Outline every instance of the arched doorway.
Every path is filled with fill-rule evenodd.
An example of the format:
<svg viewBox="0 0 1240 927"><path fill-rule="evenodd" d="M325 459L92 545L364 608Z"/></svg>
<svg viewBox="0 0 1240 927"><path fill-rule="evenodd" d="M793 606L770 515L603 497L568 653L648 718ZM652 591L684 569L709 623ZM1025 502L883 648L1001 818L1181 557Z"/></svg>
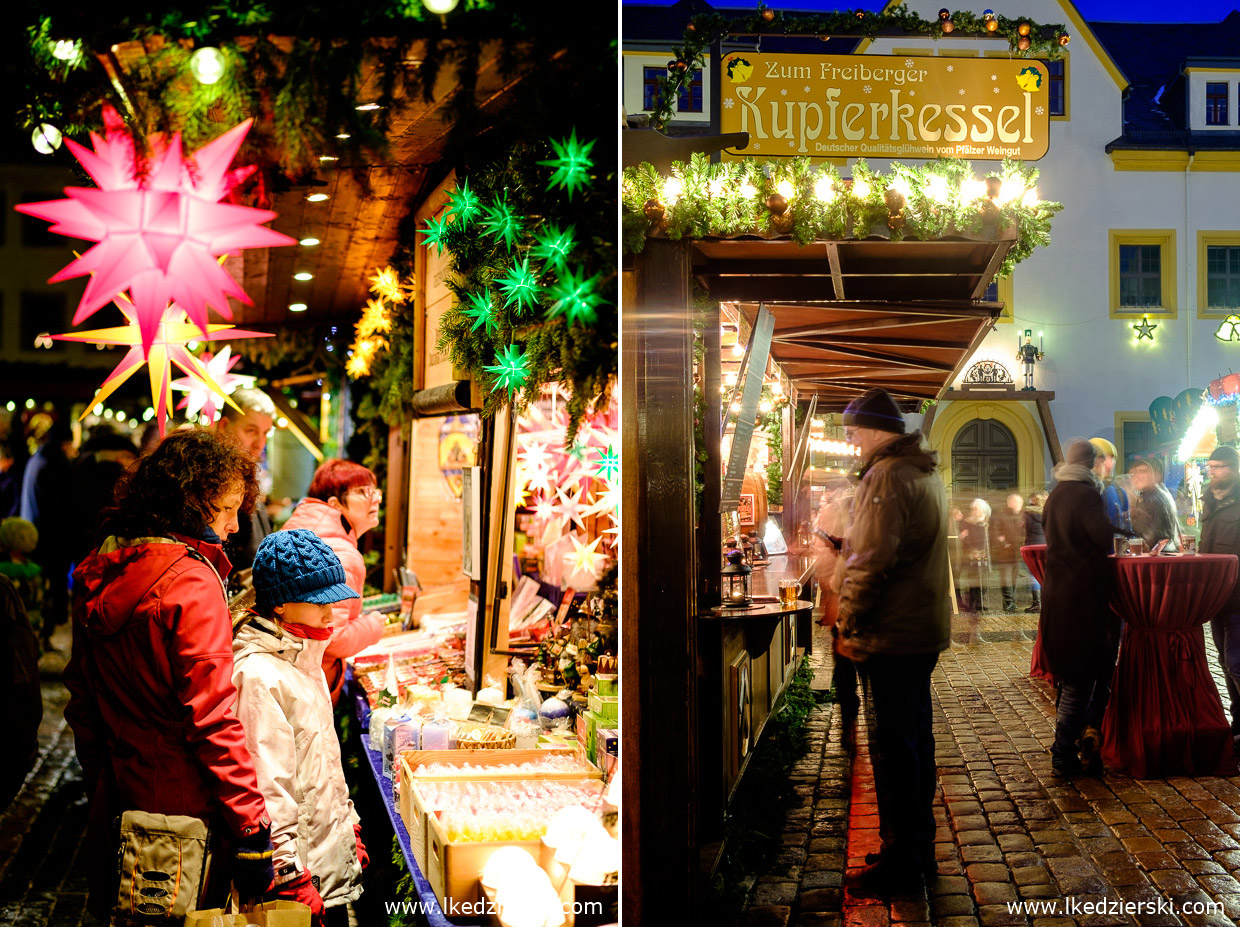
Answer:
<svg viewBox="0 0 1240 927"><path fill-rule="evenodd" d="M1017 445L1013 435L1006 425L994 419L974 419L961 427L952 442L951 458L953 494L973 494L988 491L1014 490L1018 487Z"/></svg>

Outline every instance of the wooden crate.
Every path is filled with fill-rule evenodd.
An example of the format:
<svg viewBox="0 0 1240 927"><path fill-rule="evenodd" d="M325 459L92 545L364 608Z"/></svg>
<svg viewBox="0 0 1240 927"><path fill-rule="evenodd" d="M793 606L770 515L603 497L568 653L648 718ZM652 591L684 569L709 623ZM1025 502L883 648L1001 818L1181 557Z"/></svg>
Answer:
<svg viewBox="0 0 1240 927"><path fill-rule="evenodd" d="M446 899L450 897L456 903L471 903L483 898L480 880L482 871L493 852L501 847L514 846L524 849L536 860L540 859L541 841L507 841L450 843L436 813L429 811L426 818L426 850L427 867L422 870L426 876L441 905L446 907ZM576 781L597 782L600 790L604 787L599 780L580 780Z"/></svg>

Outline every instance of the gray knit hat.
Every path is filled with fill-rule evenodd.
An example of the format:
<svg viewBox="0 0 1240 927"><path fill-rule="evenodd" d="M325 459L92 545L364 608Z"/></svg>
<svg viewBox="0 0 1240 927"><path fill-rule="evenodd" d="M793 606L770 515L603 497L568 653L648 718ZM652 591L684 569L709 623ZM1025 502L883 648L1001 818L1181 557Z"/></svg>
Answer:
<svg viewBox="0 0 1240 927"><path fill-rule="evenodd" d="M879 388L873 388L848 404L844 412L842 420L845 426L861 427L899 434L905 433L906 428L904 418L897 404L887 392Z"/></svg>
<svg viewBox="0 0 1240 927"><path fill-rule="evenodd" d="M1068 465L1079 465L1089 468L1093 468L1097 454L1096 448L1090 441L1082 439L1074 439L1067 447L1065 453L1065 460Z"/></svg>

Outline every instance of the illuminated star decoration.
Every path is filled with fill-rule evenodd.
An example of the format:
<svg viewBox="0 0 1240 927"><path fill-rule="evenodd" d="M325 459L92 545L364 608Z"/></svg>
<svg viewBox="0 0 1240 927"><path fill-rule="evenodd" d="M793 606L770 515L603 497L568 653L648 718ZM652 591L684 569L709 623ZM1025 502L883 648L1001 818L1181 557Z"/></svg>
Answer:
<svg viewBox="0 0 1240 927"><path fill-rule="evenodd" d="M567 230L561 231L556 225L548 225L539 233L535 235L536 244L531 248L530 254L534 258L559 267L564 267L567 259L575 246L575 226L569 226Z"/></svg>
<svg viewBox="0 0 1240 927"><path fill-rule="evenodd" d="M585 529L584 519L586 507L582 505L583 488L579 485L573 493L566 493L563 489L556 491L559 502L554 508L555 513Z"/></svg>
<svg viewBox="0 0 1240 927"><path fill-rule="evenodd" d="M387 346L387 341L381 338L370 337L357 339L351 347L352 353L346 363L346 372L354 380L370 374L372 363L380 349Z"/></svg>
<svg viewBox="0 0 1240 927"><path fill-rule="evenodd" d="M471 306L461 310L463 314L474 319L472 330L477 331L479 327L484 325L487 333L494 333L498 328L489 291L482 293L470 293L468 298Z"/></svg>
<svg viewBox="0 0 1240 927"><path fill-rule="evenodd" d="M538 290L536 277L530 270L527 256L519 264L514 263L505 274L496 280L504 294L504 307L515 304L517 313L522 314L537 304Z"/></svg>
<svg viewBox="0 0 1240 927"><path fill-rule="evenodd" d="M361 318L355 327L356 335L360 338L365 338L377 334L386 334L391 332L392 322L386 307L382 301L370 299L365 307Z"/></svg>
<svg viewBox="0 0 1240 927"><path fill-rule="evenodd" d="M382 297L394 303L404 303L405 295L402 289L399 277L395 270L389 266L378 270L375 275L369 278L371 283L370 290Z"/></svg>
<svg viewBox="0 0 1240 927"><path fill-rule="evenodd" d="M618 511L620 500L620 489L613 485L608 485L607 489L595 495L593 504L586 510L585 515L596 515L601 514L606 515L614 521L618 521Z"/></svg>
<svg viewBox="0 0 1240 927"><path fill-rule="evenodd" d="M543 166L551 167L555 169L548 184L548 191L561 186L567 191L570 201L577 187L585 187L588 177L588 171L594 165L588 156L595 142L593 140L584 145L577 140L574 127L569 138L560 142L552 140L551 145L557 157L537 163Z"/></svg>
<svg viewBox="0 0 1240 927"><path fill-rule="evenodd" d="M57 340L129 346L129 351L104 382L93 403L101 404L145 363L148 367L152 396L161 436L165 433L167 417L171 408L171 366L175 363L188 377L200 379L212 392L226 396L228 391L216 382L212 372L187 349L188 342L199 340L211 341L255 337L269 337L269 333L236 330L232 325L209 324L205 334L194 324L189 323L185 312L177 307L170 307L156 327L149 347L143 350L138 311L134 305L122 297L117 300L117 305L129 324L125 326L52 336Z"/></svg>
<svg viewBox="0 0 1240 927"><path fill-rule="evenodd" d="M506 388L510 399L513 393L524 386L530 374L528 356L513 343L503 349L497 357L498 364L484 366L484 370L497 378L491 392L502 388Z"/></svg>
<svg viewBox="0 0 1240 927"><path fill-rule="evenodd" d="M223 403L217 403L217 394L211 390L207 382L197 376L188 376L171 381L172 389L187 393L185 397L175 408L185 409L187 418L199 415L207 422L213 421L217 412L221 410ZM239 387L252 388L256 377L234 374L230 372L240 361L241 357L231 357L231 346L226 346L214 356L205 352L197 359L204 364L213 379L228 396Z"/></svg>
<svg viewBox="0 0 1240 927"><path fill-rule="evenodd" d="M548 309L546 315L551 318L563 313L572 324L593 323L597 317L596 306L603 301L601 296L594 292L598 277L585 278L584 270L578 276L571 269L561 274L555 285L549 288L548 293L555 301Z"/></svg>
<svg viewBox="0 0 1240 927"><path fill-rule="evenodd" d="M437 254L441 255L447 245L446 237L451 229L448 217L440 219L431 218L427 220L427 228L421 232L425 237L422 243L427 246L436 246Z"/></svg>
<svg viewBox="0 0 1240 927"><path fill-rule="evenodd" d="M467 179L461 186L448 194L449 200L448 216L455 217L462 227L468 224L474 218L481 214L481 205L477 196L469 188Z"/></svg>
<svg viewBox="0 0 1240 927"><path fill-rule="evenodd" d="M544 496L540 496L532 508L534 517L545 524L550 522L555 516L554 505L553 501L550 497Z"/></svg>
<svg viewBox="0 0 1240 927"><path fill-rule="evenodd" d="M483 229L493 237L503 241L508 250L512 250L515 246L522 233L523 229L521 219L514 214L506 201L501 201L494 206L488 208L486 216L482 221Z"/></svg>
<svg viewBox="0 0 1240 927"><path fill-rule="evenodd" d="M250 298L215 258L240 249L296 244L294 239L261 225L277 217L275 212L218 202L255 169L251 166L230 171L229 166L252 124L249 119L198 150L187 164L179 134L149 136L150 158L139 166L134 141L114 108L104 106L105 136L91 135L94 151L65 139L66 143L98 188L65 187L66 199L17 205L17 211L52 222L52 232L97 243L48 281L55 282L91 274L72 322L76 326L127 289L144 356L151 348L170 302L175 302L202 335L208 332L208 307L231 320L228 296L252 305Z"/></svg>
<svg viewBox="0 0 1240 927"><path fill-rule="evenodd" d="M601 450L597 461L598 467L596 474L599 478L610 483L619 475L619 457L610 444L605 450Z"/></svg>
<svg viewBox="0 0 1240 927"><path fill-rule="evenodd" d="M548 452L546 443L530 442L518 450L518 457L531 472L542 469L548 469L552 463L551 456Z"/></svg>
<svg viewBox="0 0 1240 927"><path fill-rule="evenodd" d="M606 555L597 552L597 548L603 538L597 537L588 546L582 544L574 534L570 536L574 551L569 555L572 568L572 573L585 572L597 579L602 561L606 560Z"/></svg>
<svg viewBox="0 0 1240 927"><path fill-rule="evenodd" d="M1137 342L1146 337L1153 342L1153 331L1159 326L1155 323L1151 323L1146 315L1140 323L1132 323L1132 327L1137 333Z"/></svg>

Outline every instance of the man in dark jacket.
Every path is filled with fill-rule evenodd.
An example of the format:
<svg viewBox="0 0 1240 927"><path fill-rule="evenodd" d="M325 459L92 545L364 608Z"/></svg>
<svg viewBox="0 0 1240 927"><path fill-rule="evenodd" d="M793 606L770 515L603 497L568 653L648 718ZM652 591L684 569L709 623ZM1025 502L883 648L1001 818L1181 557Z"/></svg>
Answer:
<svg viewBox="0 0 1240 927"><path fill-rule="evenodd" d="M1211 504L1205 507L1199 548L1202 553L1240 555L1240 490L1238 486L1238 466L1240 458L1235 448L1224 445L1215 449L1207 464L1210 479L1204 494ZM1230 700L1233 739L1240 741L1240 583L1224 609L1211 619L1211 631L1218 653L1219 662L1225 676Z"/></svg>
<svg viewBox="0 0 1240 927"><path fill-rule="evenodd" d="M1141 536L1147 546L1152 547L1162 541L1167 540L1166 551L1178 551L1180 546L1180 530L1174 501L1161 482L1161 466L1155 469L1155 460L1136 460L1129 469L1132 489L1131 497L1131 523L1133 531Z"/></svg>
<svg viewBox="0 0 1240 927"><path fill-rule="evenodd" d="M847 439L860 447L863 461L842 557L838 624L840 648L854 661L867 684L870 742L883 846L857 880L854 889L862 893L879 894L920 888L923 875L935 871L933 799L937 783L932 722L931 675L940 653L950 645L950 587L948 561L948 509L944 487L936 471L937 455L922 448L920 432L907 434L900 409L886 392L874 388L849 405L843 417Z"/></svg>
<svg viewBox="0 0 1240 927"><path fill-rule="evenodd" d="M1110 692L1110 681L1117 658L1120 620L1110 607L1112 572L1107 557L1112 551L1113 526L1107 516L1101 493L1101 481L1093 470L1096 452L1092 443L1077 439L1068 446L1065 461L1054 469L1057 484L1045 504L1043 519L1047 550L1039 635L1051 671L1060 681L1055 739L1051 750L1053 772L1066 778L1084 771L1097 776L1101 771L1098 732Z"/></svg>
<svg viewBox="0 0 1240 927"><path fill-rule="evenodd" d="M43 568L48 593L44 603L42 635L45 649L51 649L51 638L55 627L69 620L68 575L75 514L70 506L72 478L70 456L73 452L73 436L70 426L62 421L56 421L41 436L39 449L29 462L24 473L21 497L21 517L36 526L40 543L31 558Z"/></svg>
<svg viewBox="0 0 1240 927"><path fill-rule="evenodd" d="M1024 530L1023 498L1016 492L1007 497L1005 510L994 515L991 521L990 534L993 540L992 544L993 558L998 567L1004 612L1010 613L1017 611L1015 594L1021 559L1020 548L1025 543Z"/></svg>

